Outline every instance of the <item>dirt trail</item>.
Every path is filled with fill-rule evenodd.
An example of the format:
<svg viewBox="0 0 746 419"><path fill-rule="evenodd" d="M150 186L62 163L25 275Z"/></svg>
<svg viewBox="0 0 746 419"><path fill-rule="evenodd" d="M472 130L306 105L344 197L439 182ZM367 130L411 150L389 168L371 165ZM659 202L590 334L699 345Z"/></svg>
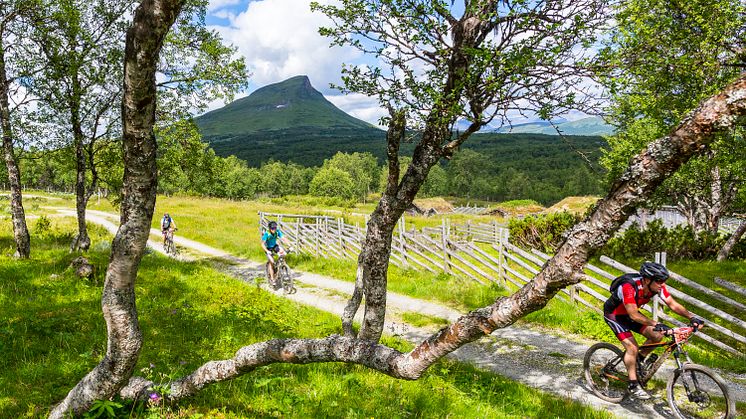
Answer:
<svg viewBox="0 0 746 419"><path fill-rule="evenodd" d="M589 392L582 377L582 361L585 351L593 342L573 335L571 340L531 328L511 326L497 331L452 353L449 357L472 364L482 369L491 371L541 390L580 401L585 404L608 411L619 417L640 418L665 418L672 417L662 392L654 394L655 398L649 402L641 403L626 400L620 404L613 404L600 400ZM311 273L293 272L298 290L295 294L285 295L266 286L264 267L262 263L250 261L198 242L177 236L174 241L177 245L196 253L224 260L220 268L244 282L263 287L268 291L300 303L341 316L348 297L352 292L354 284ZM386 332L417 344L432 334L436 329L414 327L400 320L403 312L415 312L445 319L452 323L462 315L457 311L436 303L389 292L387 302ZM87 219L103 226L114 234L118 227L118 215L89 209ZM741 401L746 401L746 386L729 379L732 393ZM158 252L163 253L161 242L149 240L148 245ZM664 366L659 374L666 378L672 371L671 366ZM75 211L56 209L61 215L74 216ZM198 256L181 255L179 259L192 260ZM160 236L160 230L151 229L151 233Z"/></svg>

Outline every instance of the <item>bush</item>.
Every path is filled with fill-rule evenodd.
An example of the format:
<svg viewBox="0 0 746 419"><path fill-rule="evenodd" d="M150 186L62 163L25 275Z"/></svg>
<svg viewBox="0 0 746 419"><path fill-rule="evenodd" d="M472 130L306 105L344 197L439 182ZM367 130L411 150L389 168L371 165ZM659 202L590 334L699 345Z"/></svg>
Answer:
<svg viewBox="0 0 746 419"><path fill-rule="evenodd" d="M335 168L323 168L317 172L311 182L309 190L311 195L319 196L334 197L345 199L351 199L355 198L356 194L354 182L348 173Z"/></svg>
<svg viewBox="0 0 746 419"><path fill-rule="evenodd" d="M41 215L36 221L34 227L34 233L38 235L43 238L48 237L51 233L52 229L51 228L51 221L45 215Z"/></svg>
<svg viewBox="0 0 746 419"><path fill-rule="evenodd" d="M634 258L651 258L655 252L665 251L669 260L676 259L705 260L714 259L728 237L704 232L696 234L690 226L679 226L669 229L664 227L661 220L655 220L647 224L644 230L640 228L639 223L633 223L626 231L610 240L599 252L613 258L625 259ZM743 241L736 245L731 253L731 258L742 259L746 257L746 245Z"/></svg>
<svg viewBox="0 0 746 419"><path fill-rule="evenodd" d="M509 228L511 241L521 247L529 247L550 253L554 252L564 240L564 233L578 222L580 221L580 217L567 212L557 212L559 213L545 214L534 216L529 216L522 219L511 219L509 223Z"/></svg>

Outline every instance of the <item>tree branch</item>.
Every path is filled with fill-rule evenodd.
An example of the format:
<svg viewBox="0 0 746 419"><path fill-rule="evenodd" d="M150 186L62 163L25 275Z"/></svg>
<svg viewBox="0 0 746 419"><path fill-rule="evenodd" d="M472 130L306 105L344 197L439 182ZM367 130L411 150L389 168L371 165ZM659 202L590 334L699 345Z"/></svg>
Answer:
<svg viewBox="0 0 746 419"><path fill-rule="evenodd" d="M365 340L333 335L322 339L276 339L243 347L229 360L208 362L188 376L169 383L170 393L163 396L174 399L189 396L209 384L237 377L259 367L275 363L287 363L344 362L362 365L393 377L412 380L419 378L427 368L439 359L467 343L513 323L520 318L545 306L562 288L581 281L584 276L580 273L590 251L600 248L638 206L645 201L662 182L693 156L701 152L705 146L713 141L716 133L727 129L746 116L746 75L704 103L666 137L656 140L632 160L627 170L604 199L600 201L593 213L573 228L566 240L535 278L511 296L498 298L492 305L472 311L425 340L408 353L401 353L391 348ZM151 382L134 377L121 395L128 398L143 398L152 386Z"/></svg>

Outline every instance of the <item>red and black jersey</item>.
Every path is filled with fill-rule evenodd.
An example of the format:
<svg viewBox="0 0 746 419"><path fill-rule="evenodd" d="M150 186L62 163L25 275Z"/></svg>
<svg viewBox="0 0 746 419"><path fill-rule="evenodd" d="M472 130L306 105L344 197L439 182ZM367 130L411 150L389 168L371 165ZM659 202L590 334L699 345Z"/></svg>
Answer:
<svg viewBox="0 0 746 419"><path fill-rule="evenodd" d="M616 290L614 295L609 298L604 305L604 314L624 315L628 314L624 304L635 304L638 308L651 301L655 294L651 293L647 287L643 287L642 282L642 277L638 275L634 280L634 286L629 282L622 283ZM664 283L659 293L664 298L671 296Z"/></svg>

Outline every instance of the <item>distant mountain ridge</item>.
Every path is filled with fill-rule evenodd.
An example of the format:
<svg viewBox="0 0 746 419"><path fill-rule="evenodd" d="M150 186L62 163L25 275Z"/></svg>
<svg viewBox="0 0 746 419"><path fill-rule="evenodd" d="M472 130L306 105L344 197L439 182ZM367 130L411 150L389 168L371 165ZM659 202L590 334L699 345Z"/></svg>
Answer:
<svg viewBox="0 0 746 419"><path fill-rule="evenodd" d="M564 135L583 135L588 136L609 135L614 133L614 127L608 124L600 117L588 117L573 121L556 121L554 124L560 131ZM553 135L557 135L557 131L548 120L535 122L505 126L493 131L500 133L527 133Z"/></svg>
<svg viewBox="0 0 746 419"><path fill-rule="evenodd" d="M307 76L297 76L287 80L260 88L248 96L205 114L195 119L204 140L222 157L234 155L257 167L268 160L291 161L307 166L318 166L337 152L370 152L383 161L386 149L385 131L347 114L330 102L312 86ZM498 134L504 130L480 133L478 138L504 138L498 143L505 143L510 138L523 141L525 151L532 149L534 141L545 142L533 133L540 133L556 136L556 132L547 121L513 126L512 134ZM599 119L572 121L556 122L565 135L596 135L600 132L609 133L599 128ZM414 143L403 143L401 152L409 154L413 150ZM465 144L467 148L482 148L475 145L480 142L476 137ZM576 140L591 145L600 139ZM492 149L488 141L483 146Z"/></svg>

